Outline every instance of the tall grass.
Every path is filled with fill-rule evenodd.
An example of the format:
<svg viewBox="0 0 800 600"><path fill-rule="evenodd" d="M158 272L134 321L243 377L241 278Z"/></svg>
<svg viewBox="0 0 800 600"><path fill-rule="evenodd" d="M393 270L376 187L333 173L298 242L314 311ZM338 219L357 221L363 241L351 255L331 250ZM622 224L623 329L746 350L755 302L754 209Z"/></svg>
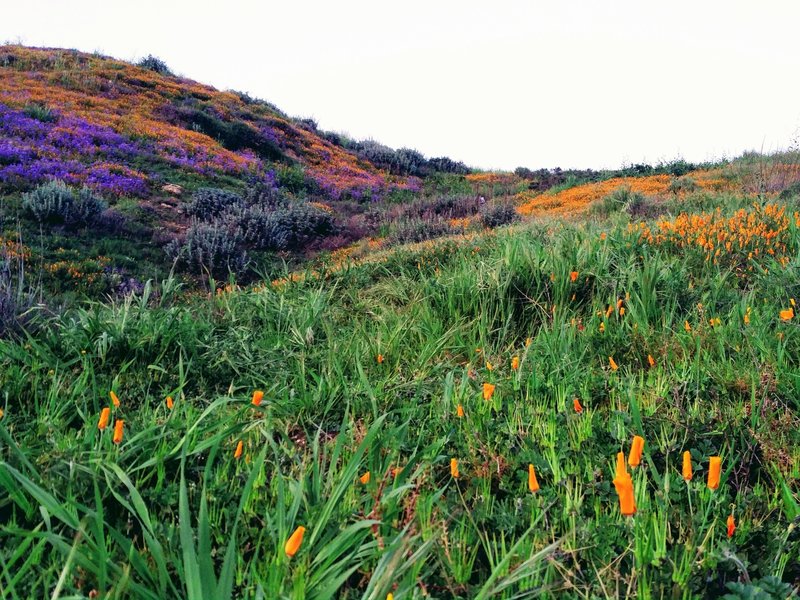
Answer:
<svg viewBox="0 0 800 600"><path fill-rule="evenodd" d="M788 231L787 265L768 254L752 259L752 271L731 271L676 246L648 244L620 219L616 224L540 225L518 228L468 244L397 251L386 260L287 285L187 296L169 282L123 301L85 305L55 317L36 316L36 333L0 340L0 515L0 589L3 597L100 598L387 598L513 598L564 595L575 597L692 597L724 594L729 583L800 584L798 529L800 341L796 320L782 321L778 313L800 296L799 235L794 221ZM612 483L616 452L628 452L634 434L646 438L643 463L632 471L638 513L623 518ZM126 426L119 445L96 422L107 405ZM722 483L714 492L705 486L709 456L723 457ZM283 552L287 538L301 524L307 533L293 558ZM695 477L687 483L681 476L681 456L690 450ZM534 464L542 488L534 495L527 489L528 464ZM729 539L724 524L733 511L738 528ZM249 401L256 388L266 392L260 407ZM489 401L481 395L484 382L497 386ZM450 477L450 458L459 460L460 477ZM119 409L109 403L110 389L120 397Z"/></svg>

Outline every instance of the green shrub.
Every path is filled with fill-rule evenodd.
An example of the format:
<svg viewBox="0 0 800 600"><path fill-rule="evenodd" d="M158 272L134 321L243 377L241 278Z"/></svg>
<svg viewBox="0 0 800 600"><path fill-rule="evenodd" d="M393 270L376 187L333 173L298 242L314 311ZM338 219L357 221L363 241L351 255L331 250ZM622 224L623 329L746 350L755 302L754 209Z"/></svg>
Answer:
<svg viewBox="0 0 800 600"><path fill-rule="evenodd" d="M69 225L88 225L95 221L100 214L107 208L107 204L91 190L85 187L76 191L61 180L53 180L39 186L32 191L23 195L22 207L30 215L41 223L63 223Z"/></svg>
<svg viewBox="0 0 800 600"><path fill-rule="evenodd" d="M58 120L58 115L45 105L34 103L30 103L25 106L23 110L26 115L42 122L54 122Z"/></svg>
<svg viewBox="0 0 800 600"><path fill-rule="evenodd" d="M510 224L519 220L519 215L511 204L502 203L485 207L481 212L481 220L484 226L491 228L497 227Z"/></svg>
<svg viewBox="0 0 800 600"><path fill-rule="evenodd" d="M645 201L645 197L641 193L633 192L628 186L621 186L605 197L595 202L591 206L590 211L593 215L602 216L606 216L619 211L624 210L632 214L637 212L641 207Z"/></svg>
<svg viewBox="0 0 800 600"><path fill-rule="evenodd" d="M329 212L305 202L294 202L273 208L262 206L254 206L244 214L240 222L245 234L245 239L256 248L274 250L294 250L301 249L333 232L334 226L333 217Z"/></svg>
<svg viewBox="0 0 800 600"><path fill-rule="evenodd" d="M152 55L148 54L146 57L141 59L137 64L137 66L153 71L161 75L168 76L173 76L174 74L169 68L164 61Z"/></svg>
<svg viewBox="0 0 800 600"><path fill-rule="evenodd" d="M242 206L243 202L242 197L235 193L223 189L207 187L198 189L193 195L192 200L186 208L186 213L203 221L210 221L218 217L224 213Z"/></svg>
<svg viewBox="0 0 800 600"><path fill-rule="evenodd" d="M696 191L698 188L696 181L690 177L686 176L680 177L673 177L670 182L668 189L672 194L688 193Z"/></svg>
<svg viewBox="0 0 800 600"><path fill-rule="evenodd" d="M188 230L182 243L176 240L169 244L166 249L167 255L180 266L184 266L190 271L202 274L210 274L218 278L225 278L231 273L240 273L246 268L248 261L247 254L243 247L241 231L222 222L206 223L194 221Z"/></svg>

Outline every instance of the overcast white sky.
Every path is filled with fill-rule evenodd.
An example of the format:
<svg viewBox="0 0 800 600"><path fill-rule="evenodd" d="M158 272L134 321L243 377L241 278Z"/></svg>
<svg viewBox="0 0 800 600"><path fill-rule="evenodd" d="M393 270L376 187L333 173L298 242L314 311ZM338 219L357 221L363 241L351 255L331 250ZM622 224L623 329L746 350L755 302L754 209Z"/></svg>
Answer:
<svg viewBox="0 0 800 600"><path fill-rule="evenodd" d="M393 147L410 146L429 156L446 155L481 168L548 167L617 167L625 163L683 158L696 161L740 154L745 149L773 150L791 145L800 134L800 2L767 0L736 1L607 1L405 0L401 2L340 0L226 1L0 0L0 41L20 41L26 45L77 48L131 60L151 53L162 58L175 72L222 89L237 89L270 101L292 116L314 117L322 128L375 139Z"/></svg>

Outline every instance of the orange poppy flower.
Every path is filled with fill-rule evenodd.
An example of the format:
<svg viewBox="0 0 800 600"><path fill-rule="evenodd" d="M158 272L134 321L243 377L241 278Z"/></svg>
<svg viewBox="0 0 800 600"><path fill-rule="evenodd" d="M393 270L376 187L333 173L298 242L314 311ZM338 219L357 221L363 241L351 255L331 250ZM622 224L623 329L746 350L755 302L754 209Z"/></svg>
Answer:
<svg viewBox="0 0 800 600"><path fill-rule="evenodd" d="M489 371L493 371L493 366L491 362L487 361L486 361L485 365L487 370Z"/></svg>
<svg viewBox="0 0 800 600"><path fill-rule="evenodd" d="M578 276L579 275L577 271L572 271L570 274L570 278L571 282L575 282L577 280Z"/></svg>
<svg viewBox="0 0 800 600"><path fill-rule="evenodd" d="M384 357L382 354L378 354L376 358L378 364L382 364L384 361Z"/></svg>
<svg viewBox="0 0 800 600"><path fill-rule="evenodd" d="M573 407L575 412L579 414L583 412L583 408L580 402L579 398L575 397L574 399L573 397Z"/></svg>
<svg viewBox="0 0 800 600"><path fill-rule="evenodd" d="M120 404L120 401L118 397L115 393L114 391L110 391L109 394L115 408L119 408Z"/></svg>
<svg viewBox="0 0 800 600"><path fill-rule="evenodd" d="M525 343L525 347L529 347L530 346L532 342L532 338L531 337L527 337Z"/></svg>
<svg viewBox="0 0 800 600"><path fill-rule="evenodd" d="M628 460L628 464L632 467L637 467L640 465L642 453L645 441L643 437L637 435L634 436Z"/></svg>
<svg viewBox="0 0 800 600"><path fill-rule="evenodd" d="M168 409L172 410L174 406L174 402L172 397L171 396L167 396L166 400L166 404Z"/></svg>
<svg viewBox="0 0 800 600"><path fill-rule="evenodd" d="M360 482L364 485L368 484L370 480L371 476L371 475L370 471L367 471L359 478Z"/></svg>
<svg viewBox="0 0 800 600"><path fill-rule="evenodd" d="M779 314L780 318L785 321L789 321L793 319L794 315L794 310L790 306L790 308L785 310L781 310Z"/></svg>
<svg viewBox="0 0 800 600"><path fill-rule="evenodd" d="M733 536L736 528L735 519L733 514L730 514L727 519L727 537L730 538Z"/></svg>
<svg viewBox="0 0 800 600"><path fill-rule="evenodd" d="M540 489L533 464L529 464L528 473L528 486L531 493L535 493Z"/></svg>
<svg viewBox="0 0 800 600"><path fill-rule="evenodd" d="M718 489L720 481L721 463L721 457L717 456L712 456L709 460L709 469L707 485L709 489L714 490Z"/></svg>
<svg viewBox="0 0 800 600"><path fill-rule="evenodd" d="M604 322L601 322L599 326L599 331L600 333L604 333L606 328Z"/></svg>
<svg viewBox="0 0 800 600"><path fill-rule="evenodd" d="M653 357L652 357L649 353L647 357L648 363L651 368L655 366L655 361Z"/></svg>
<svg viewBox="0 0 800 600"><path fill-rule="evenodd" d="M454 478L458 478L459 476L458 460L455 458L451 458L450 465L451 476Z"/></svg>
<svg viewBox="0 0 800 600"><path fill-rule="evenodd" d="M619 479L623 479L630 476L627 471L627 469L624 454L623 452L618 452L617 455L616 467L615 476L615 480Z"/></svg>
<svg viewBox="0 0 800 600"><path fill-rule="evenodd" d="M260 390L256 390L253 394L252 399L252 405L256 406L257 407L261 405L263 399L264 393L264 392Z"/></svg>
<svg viewBox="0 0 800 600"><path fill-rule="evenodd" d="M682 477L686 482L691 481L693 476L691 457L690 453L688 450L683 453Z"/></svg>
<svg viewBox="0 0 800 600"><path fill-rule="evenodd" d="M243 450L243 441L239 440L235 450L234 457L235 459L239 459L241 457Z"/></svg>
<svg viewBox="0 0 800 600"><path fill-rule="evenodd" d="M123 438L124 421L119 419L115 422L113 438L113 443L120 444Z"/></svg>
<svg viewBox="0 0 800 600"><path fill-rule="evenodd" d="M483 398L487 401L491 399L495 390L495 385L487 382L483 384Z"/></svg>
<svg viewBox="0 0 800 600"><path fill-rule="evenodd" d="M621 514L624 516L633 516L636 512L634 492L631 476L627 476L621 479L615 479L614 482L615 487L618 494Z"/></svg>
<svg viewBox="0 0 800 600"><path fill-rule="evenodd" d="M464 414L464 409L462 405L458 403L457 408L457 417L459 418L463 418L465 413Z"/></svg>
<svg viewBox="0 0 800 600"><path fill-rule="evenodd" d="M515 356L514 356L511 361L511 366L512 370L517 370L519 367L520 362L519 357Z"/></svg>
<svg viewBox="0 0 800 600"><path fill-rule="evenodd" d="M297 552L301 545L305 531L305 527L299 525L287 541L284 549L287 556L292 558Z"/></svg>
<svg viewBox="0 0 800 600"><path fill-rule="evenodd" d="M102 409L98 424L98 429L102 431L106 428L109 422L110 416L110 407L106 407Z"/></svg>
<svg viewBox="0 0 800 600"><path fill-rule="evenodd" d="M616 362L614 361L613 357L609 356L609 361L611 369L614 371L618 370L618 366Z"/></svg>

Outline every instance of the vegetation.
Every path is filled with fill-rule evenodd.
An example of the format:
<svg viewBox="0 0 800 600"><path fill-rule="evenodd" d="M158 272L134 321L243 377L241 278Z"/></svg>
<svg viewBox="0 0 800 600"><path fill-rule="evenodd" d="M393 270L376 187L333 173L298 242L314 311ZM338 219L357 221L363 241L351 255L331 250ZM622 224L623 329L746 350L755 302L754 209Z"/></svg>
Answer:
<svg viewBox="0 0 800 600"><path fill-rule="evenodd" d="M797 407L800 339L793 307L799 288L800 217L779 204L720 196L713 213L629 226L624 218L600 224L530 224L476 239L475 235L388 252L378 261L293 283L224 289L208 297L186 297L169 281L118 302L73 309L62 315L36 314L27 327L34 335L0 341L0 384L4 392L0 485L4 490L0 580L9 599L60 593L124 597L333 597L458 598L569 595L709 596L789 589L800 584L797 486L800 479ZM636 514L620 515L618 452L624 452ZM721 456L718 484L709 482L709 460ZM635 435L645 444L628 456Z"/></svg>

